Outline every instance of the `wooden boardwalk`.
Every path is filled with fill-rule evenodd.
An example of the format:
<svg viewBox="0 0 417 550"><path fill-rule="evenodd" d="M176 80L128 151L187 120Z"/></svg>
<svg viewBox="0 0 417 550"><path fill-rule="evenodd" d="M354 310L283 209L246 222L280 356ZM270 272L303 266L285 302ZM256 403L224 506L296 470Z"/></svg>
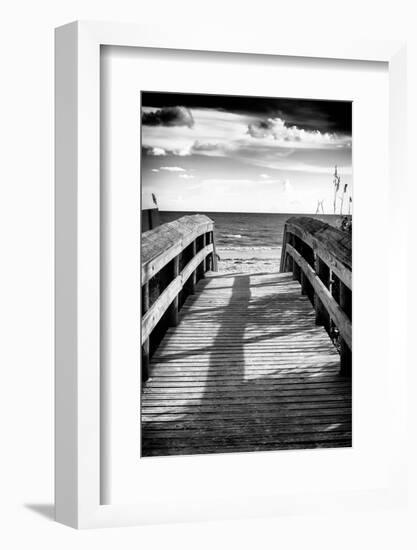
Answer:
<svg viewBox="0 0 417 550"><path fill-rule="evenodd" d="M327 447L351 446L351 379L340 375L340 358L324 328L316 326L314 309L307 297L301 295L299 283L289 273L231 275L208 273L197 285L195 294L188 297L181 310L178 326L169 329L151 360L150 377L143 385L141 414L142 422L142 456L151 456Z"/></svg>

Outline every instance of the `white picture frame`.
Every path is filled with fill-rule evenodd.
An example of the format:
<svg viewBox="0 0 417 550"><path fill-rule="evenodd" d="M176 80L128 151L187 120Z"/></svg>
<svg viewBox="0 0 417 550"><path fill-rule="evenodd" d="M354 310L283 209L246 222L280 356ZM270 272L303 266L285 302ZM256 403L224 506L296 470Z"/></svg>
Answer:
<svg viewBox="0 0 417 550"><path fill-rule="evenodd" d="M101 504L101 419L105 413L101 406L100 395L100 173L100 50L101 45L191 50L232 53L250 53L262 55L386 62L389 69L390 187L405 189L405 45L400 42L376 41L330 43L306 40L282 41L271 36L251 36L231 30L191 29L187 35L168 28L107 23L75 22L56 29L56 246L56 487L56 521L78 528L130 525L190 519L177 512L175 505L167 503L167 509L160 519L153 509L144 510L132 504ZM405 497L407 479L404 473L400 473L405 451L400 449L383 493L371 490L355 494L336 492L320 497L309 494L289 494L286 499L273 502L267 499L257 499L248 515L306 512L338 506L342 509L371 506L377 503L389 506L399 504ZM392 385L390 399L399 406L398 418L405 420L405 406L401 399L404 392L406 365L405 354L398 357L398 377ZM192 519L232 517L248 514L248 509L227 510L227 502L214 506L201 507ZM403 219L404 195L392 192L393 231L400 236ZM389 304L390 314L405 319L404 300ZM404 251L400 248L397 266L405 257ZM406 439L400 422L400 440Z"/></svg>

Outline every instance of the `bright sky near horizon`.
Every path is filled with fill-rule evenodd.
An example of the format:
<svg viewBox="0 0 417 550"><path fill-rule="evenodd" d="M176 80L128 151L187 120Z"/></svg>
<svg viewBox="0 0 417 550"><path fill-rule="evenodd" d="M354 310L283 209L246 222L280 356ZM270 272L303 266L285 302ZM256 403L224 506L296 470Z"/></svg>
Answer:
<svg viewBox="0 0 417 550"><path fill-rule="evenodd" d="M341 177L337 201L337 214L343 201L343 213L347 213L352 192L352 157L351 102L220 96L142 92L142 194L145 207L152 193L156 196L160 210L180 211L261 212L315 213L318 201L323 201L324 213L333 213L334 188L333 177L335 164Z"/></svg>

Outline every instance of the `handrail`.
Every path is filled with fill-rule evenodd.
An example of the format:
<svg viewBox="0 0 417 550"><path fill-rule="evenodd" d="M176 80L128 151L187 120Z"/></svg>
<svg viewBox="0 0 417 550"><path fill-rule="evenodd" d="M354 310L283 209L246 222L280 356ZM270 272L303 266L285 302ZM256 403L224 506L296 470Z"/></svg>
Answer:
<svg viewBox="0 0 417 550"><path fill-rule="evenodd" d="M318 275L310 265L289 243L287 246L287 251L294 259L300 267L312 285L316 294L326 308L331 318L339 330L350 350L352 347L352 328L351 323L348 317L333 297L329 290L320 279Z"/></svg>
<svg viewBox="0 0 417 550"><path fill-rule="evenodd" d="M172 302L183 288L186 282L204 259L207 256L213 252L213 244L209 244L202 249L186 266L181 272L160 295L156 301L143 316L142 321L142 339L147 341L152 331Z"/></svg>
<svg viewBox="0 0 417 550"><path fill-rule="evenodd" d="M193 215L185 216L175 221L163 224L152 230L146 232L142 234L142 244L141 248L142 264L142 276L141 281L143 285L153 277L168 263L175 257L181 253L188 245L198 237L214 230L214 222L206 215Z"/></svg>
<svg viewBox="0 0 417 550"><path fill-rule="evenodd" d="M341 372L349 375L351 371L352 330L351 318L352 291L352 258L351 235L316 219L305 217L292 217L286 221L284 232L280 272L293 272L293 278L300 281L302 293L309 297L316 310L316 324L324 326L331 336L337 338L341 357Z"/></svg>
<svg viewBox="0 0 417 550"><path fill-rule="evenodd" d="M172 222L164 224L142 234L141 253L142 258L141 275L142 297L142 318L141 329L142 351L142 371L144 380L148 377L149 357L150 349L149 338L163 317L167 314L167 326L175 326L178 322L178 314L180 306L179 297L181 292L193 293L196 282L209 270L217 271L217 257L215 253L214 234L214 222L206 216L197 214L186 216ZM155 280L156 296L154 303L150 303L150 286ZM160 282L165 287L160 289ZM180 267L180 261L185 264Z"/></svg>
<svg viewBox="0 0 417 550"><path fill-rule="evenodd" d="M302 216L304 217L292 217L287 220L284 231L283 247L281 258L281 272L285 270L286 243L289 242L288 235L294 235L300 239L313 250L316 256L327 265L350 290L352 289L352 254L351 235L316 219Z"/></svg>

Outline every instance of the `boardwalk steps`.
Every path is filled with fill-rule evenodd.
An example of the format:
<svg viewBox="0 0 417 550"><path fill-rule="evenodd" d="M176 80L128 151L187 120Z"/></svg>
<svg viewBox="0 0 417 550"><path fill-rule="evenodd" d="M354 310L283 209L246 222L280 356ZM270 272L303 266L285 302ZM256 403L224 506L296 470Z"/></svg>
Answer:
<svg viewBox="0 0 417 550"><path fill-rule="evenodd" d="M324 327L316 325L316 313L307 296L300 295L300 283L287 273L230 275L211 273L196 284L195 294L188 296L180 312L177 326L169 328L150 361L149 378L143 385L141 409L142 431L142 456L236 452L260 450L351 446L351 380L340 375L340 358Z"/></svg>

